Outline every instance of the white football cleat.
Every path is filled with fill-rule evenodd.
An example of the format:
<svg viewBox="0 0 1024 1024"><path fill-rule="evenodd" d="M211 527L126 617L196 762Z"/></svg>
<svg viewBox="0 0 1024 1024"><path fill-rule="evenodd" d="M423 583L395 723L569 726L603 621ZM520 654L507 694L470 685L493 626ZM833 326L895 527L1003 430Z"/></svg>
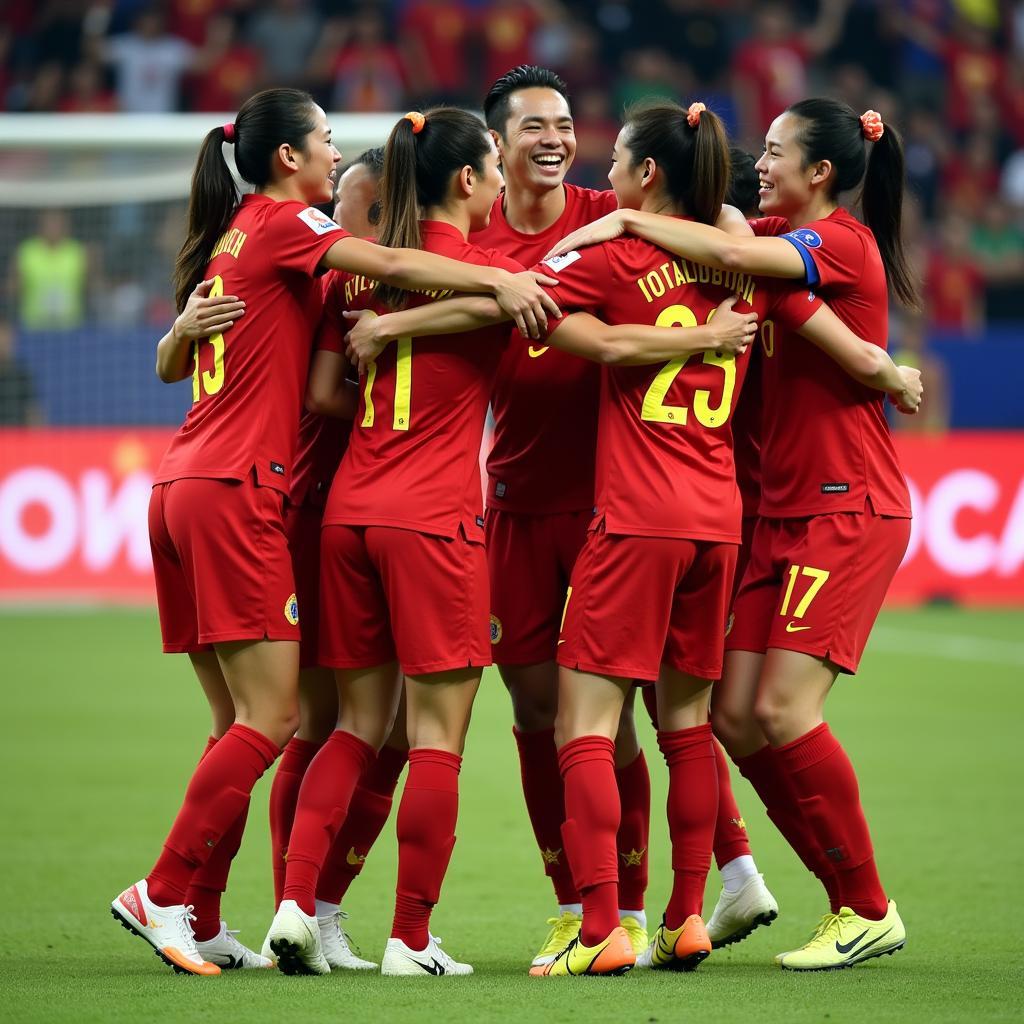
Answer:
<svg viewBox="0 0 1024 1024"><path fill-rule="evenodd" d="M253 952L236 939L237 931L228 929L226 922L221 921L219 934L210 940L195 940L199 954L207 961L215 964L223 969L272 969L276 965L272 958Z"/></svg>
<svg viewBox="0 0 1024 1024"><path fill-rule="evenodd" d="M203 959L197 948L191 926L191 907L180 905L165 907L158 906L149 899L147 883L144 878L120 894L111 904L111 912L115 920L151 945L159 958L177 973L209 976L221 974L219 966Z"/></svg>
<svg viewBox="0 0 1024 1024"><path fill-rule="evenodd" d="M271 926L266 940L281 972L288 975L320 975L329 974L331 969L323 954L318 923L316 918L303 912L294 900L282 900Z"/></svg>
<svg viewBox="0 0 1024 1024"><path fill-rule="evenodd" d="M362 959L355 950L350 937L340 924L349 917L344 911L335 914L317 918L323 954L332 970L372 970L378 967L377 963Z"/></svg>
<svg viewBox="0 0 1024 1024"><path fill-rule="evenodd" d="M458 976L473 975L472 965L457 962L440 948L441 940L431 934L427 947L421 951L414 951L401 940L389 937L381 965L381 974L388 976L405 976L422 977L426 975L441 976L445 975Z"/></svg>
<svg viewBox="0 0 1024 1024"><path fill-rule="evenodd" d="M735 892L722 891L707 925L707 931L714 950L743 940L761 925L769 926L778 917L778 903L766 886L762 874L755 874L749 878L741 888Z"/></svg>

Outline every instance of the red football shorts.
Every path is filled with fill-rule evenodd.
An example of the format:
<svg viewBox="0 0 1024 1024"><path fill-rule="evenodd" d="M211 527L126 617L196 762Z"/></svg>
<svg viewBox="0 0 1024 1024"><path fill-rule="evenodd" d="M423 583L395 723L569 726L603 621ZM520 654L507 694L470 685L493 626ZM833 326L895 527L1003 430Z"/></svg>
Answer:
<svg viewBox="0 0 1024 1024"><path fill-rule="evenodd" d="M741 527L741 543L738 550L731 597L734 602L748 564L749 564L754 532L758 521L758 515L743 516Z"/></svg>
<svg viewBox="0 0 1024 1024"><path fill-rule="evenodd" d="M877 515L869 509L862 513L833 513L804 518L762 519L757 522L749 564L734 603L732 627L727 638L727 649L762 652L771 647L802 652L829 660L843 671L854 674L889 585L904 556L910 536L911 520Z"/></svg>
<svg viewBox="0 0 1024 1024"><path fill-rule="evenodd" d="M591 532L575 566L565 607L557 660L560 665L613 677L656 680L662 664L704 679L717 679L721 675L724 638L738 545L685 539L609 535L599 530Z"/></svg>
<svg viewBox="0 0 1024 1024"><path fill-rule="evenodd" d="M283 494L271 488L259 486L251 475L241 481L189 478L154 485L149 506L149 529L164 652L170 653L195 652L219 642L266 639L300 641L299 608L283 519Z"/></svg>
<svg viewBox="0 0 1024 1024"><path fill-rule="evenodd" d="M289 505L285 512L284 525L292 561L298 605L302 612L302 636L300 650L300 667L304 669L318 666L320 542L323 508L305 503L300 505Z"/></svg>
<svg viewBox="0 0 1024 1024"><path fill-rule="evenodd" d="M592 510L526 516L489 507L486 520L487 557L491 582L491 642L494 661L500 665L529 665L554 660L566 590L577 558L586 540L587 530L593 518Z"/></svg>
<svg viewBox="0 0 1024 1024"><path fill-rule="evenodd" d="M467 540L461 530L457 538L449 539L393 527L329 525L323 528L321 541L320 664L335 668L367 668L397 660L405 674L415 676L491 664L489 633L489 588L484 544Z"/></svg>

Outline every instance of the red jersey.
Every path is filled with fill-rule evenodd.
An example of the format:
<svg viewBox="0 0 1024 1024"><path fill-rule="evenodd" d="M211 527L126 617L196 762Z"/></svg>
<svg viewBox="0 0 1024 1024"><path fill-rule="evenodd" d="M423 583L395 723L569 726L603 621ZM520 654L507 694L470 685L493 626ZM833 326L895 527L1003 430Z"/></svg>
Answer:
<svg viewBox="0 0 1024 1024"><path fill-rule="evenodd" d="M596 509L608 533L641 536L670 536L717 542L740 543L741 507L734 469L731 414L746 373L749 354L720 356L708 351L661 365L606 367L602 380L597 459ZM821 305L803 289L755 278L747 274L716 270L668 253L644 240L626 236L545 262L542 268L560 281L551 292L563 309L586 309L610 323L692 326L706 323L718 304L734 291L742 297L736 308L771 317L796 329Z"/></svg>
<svg viewBox="0 0 1024 1024"><path fill-rule="evenodd" d="M772 517L798 517L837 512L862 512L868 500L877 514L910 518L908 489L900 469L884 411L885 395L854 380L831 358L807 340L789 333L775 338L774 352L764 360L764 396L761 515ZM804 261L807 283L854 333L885 350L887 346L888 287L881 258L872 232L841 207L827 217L781 235L794 245Z"/></svg>
<svg viewBox="0 0 1024 1024"><path fill-rule="evenodd" d="M457 335L400 339L387 347L361 380L360 402L349 446L330 488L324 525L381 525L410 529L441 537L456 538L460 526L468 539L484 541L479 454L489 398L510 326L503 324ZM521 266L493 251L484 250L468 243L456 228L445 223L421 221L422 249L468 263L521 272ZM347 309L370 309L380 315L388 310L373 298L375 283L361 276L344 276L341 295ZM413 305L448 296L447 292L413 296ZM332 342L322 346L333 351Z"/></svg>
<svg viewBox="0 0 1024 1024"><path fill-rule="evenodd" d="M198 343L192 381L194 404L164 456L155 479L156 484L185 477L243 479L255 467L258 482L289 494L300 412L305 391L312 342L322 311L322 289L314 274L326 250L349 234L320 212L297 201L277 202L261 194L244 195L203 274L214 281L213 294L237 294L247 301L246 315L225 335L215 335Z"/></svg>
<svg viewBox="0 0 1024 1024"><path fill-rule="evenodd" d="M517 513L556 513L592 508L600 380L599 365L542 344L530 343L515 331L503 357L491 401L495 427L493 445L487 460L488 505ZM566 184L564 213L545 231L529 235L511 228L504 216L502 195L495 202L488 227L470 237L475 244L496 249L525 266L532 266L566 235L617 208L613 191L599 192Z"/></svg>
<svg viewBox="0 0 1024 1024"><path fill-rule="evenodd" d="M770 349L779 328L773 320L759 322L757 341L751 348L746 380L741 400L737 403L732 422L736 475L741 497L744 518L757 515L761 497L761 444L762 390L761 351ZM788 231L790 226L786 219L775 217L765 217L747 221L756 236L775 236Z"/></svg>

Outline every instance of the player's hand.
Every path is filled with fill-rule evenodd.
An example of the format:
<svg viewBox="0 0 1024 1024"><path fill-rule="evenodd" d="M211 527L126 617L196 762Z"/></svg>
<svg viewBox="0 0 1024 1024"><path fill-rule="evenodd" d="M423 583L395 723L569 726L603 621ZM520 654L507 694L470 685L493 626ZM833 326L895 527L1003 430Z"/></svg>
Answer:
<svg viewBox="0 0 1024 1024"><path fill-rule="evenodd" d="M199 283L190 295L183 310L175 320L173 330L176 337L193 341L227 331L245 312L245 302L233 295L209 296L214 280L204 280Z"/></svg>
<svg viewBox="0 0 1024 1024"><path fill-rule="evenodd" d="M714 351L718 354L741 354L754 339L758 328L757 312L742 313L736 312L733 308L740 297L734 293L721 302L709 320L709 325L715 335Z"/></svg>
<svg viewBox="0 0 1024 1024"><path fill-rule="evenodd" d="M357 367L359 374L364 373L368 365L376 360L392 339L385 334L383 321L387 318L378 316L370 310L343 311L343 317L354 322L346 337L346 354L350 362Z"/></svg>
<svg viewBox="0 0 1024 1024"><path fill-rule="evenodd" d="M546 335L548 314L557 319L562 317L558 305L541 285L552 286L558 284L555 279L530 271L514 274L505 272L494 291L495 298L502 310L514 320L521 334L532 339L538 339Z"/></svg>
<svg viewBox="0 0 1024 1024"><path fill-rule="evenodd" d="M920 407L923 394L923 385L920 372L917 368L901 365L897 369L902 379L903 389L890 395L899 413L910 415L917 413Z"/></svg>
<svg viewBox="0 0 1024 1024"><path fill-rule="evenodd" d="M624 220L621 211L614 211L574 231L555 245L544 258L544 261L587 246L610 240L622 234L624 230Z"/></svg>

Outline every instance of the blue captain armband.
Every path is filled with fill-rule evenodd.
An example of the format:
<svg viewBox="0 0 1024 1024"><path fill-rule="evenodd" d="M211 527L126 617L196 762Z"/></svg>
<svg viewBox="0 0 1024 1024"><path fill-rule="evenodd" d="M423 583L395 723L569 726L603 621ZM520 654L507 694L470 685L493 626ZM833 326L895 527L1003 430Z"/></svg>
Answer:
<svg viewBox="0 0 1024 1024"><path fill-rule="evenodd" d="M822 240L818 232L805 228L800 228L778 236L791 243L800 255L805 267L805 276L808 287L813 289L820 284L820 274L815 261L811 253L812 249L821 248Z"/></svg>

